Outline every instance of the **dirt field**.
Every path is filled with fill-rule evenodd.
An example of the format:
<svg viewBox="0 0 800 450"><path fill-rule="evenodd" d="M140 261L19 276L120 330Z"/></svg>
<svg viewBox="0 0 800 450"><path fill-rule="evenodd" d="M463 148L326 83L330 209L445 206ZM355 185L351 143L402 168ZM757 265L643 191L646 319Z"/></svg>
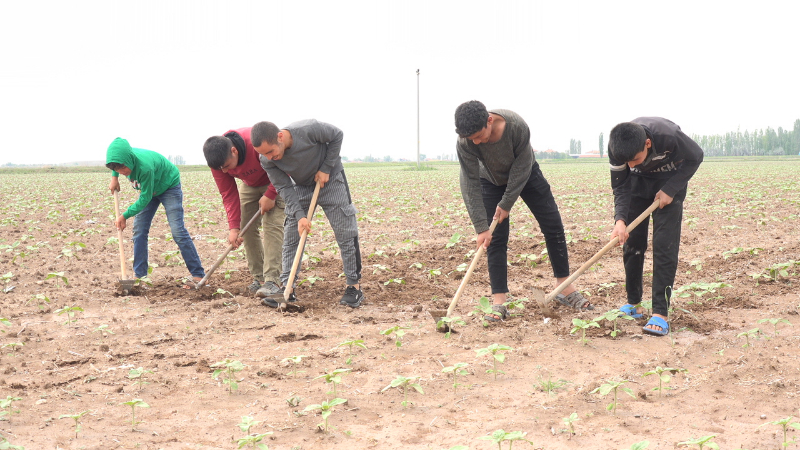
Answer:
<svg viewBox="0 0 800 450"><path fill-rule="evenodd" d="M536 449L625 449L646 440L650 449L673 449L678 443L712 435L721 449L779 449L784 441L781 426L769 423L793 416L800 423L800 277L800 160L775 161L706 161L691 183L685 205L680 262L672 306L670 338L642 335L643 321L618 320L616 337L608 321L589 329L585 346L571 330L573 317L589 321L625 303L621 249L614 249L575 283L598 307L588 314L557 307L559 318L547 320L528 297L533 286L550 291L555 285L536 221L520 202L512 212L509 278L511 294L525 305L513 319L485 328L478 316L468 315L490 288L484 260L480 263L455 311L467 322L448 337L438 332L427 310L446 308L460 282L474 246L474 234L460 196L456 165L423 172L402 171L397 167L346 167L359 215L366 303L355 311L337 303L343 291L342 267L332 233L319 210L300 276L297 307L280 314L243 293L250 280L242 252L235 251L202 291L182 290L180 278L187 275L161 209L150 232L152 283L125 297L118 292L119 258L112 221L113 201L107 190L108 174L0 174L0 290L0 332L0 399L20 398L1 411L0 434L11 444L31 449L234 449L246 433L237 426L245 415L261 422L249 429L272 449L495 449L498 445L483 438L498 430L524 432ZM568 234L571 268L578 268L606 243L612 226L612 198L606 163L553 163L541 165L554 190ZM187 225L207 269L225 249L226 223L219 195L208 171L183 173ZM213 377L214 364L228 359L245 365L234 376L236 391ZM496 343L510 347L495 379L491 357L476 356L476 351ZM336 398L347 399L328 416L328 432L321 431L319 410L305 412L306 407ZM415 377L423 393L410 389L405 406L400 389L384 389L398 376ZM622 381L616 411L606 410L613 397L591 392L606 383ZM657 368L682 369L658 392L658 375L642 375ZM348 368L334 394L320 375ZM458 363L468 364L454 391L452 376L441 371ZM407 327L400 346L380 332L395 326ZM136 193L126 184L121 192L123 206L133 201ZM74 419L59 417L85 412L76 438ZM130 220L123 243L131 258ZM574 434L563 420L575 412ZM363 340L364 348L342 346L353 340ZM790 428L787 440L800 439L800 431ZM124 404L138 398L150 408ZM143 376L131 379L131 369L141 369Z"/></svg>

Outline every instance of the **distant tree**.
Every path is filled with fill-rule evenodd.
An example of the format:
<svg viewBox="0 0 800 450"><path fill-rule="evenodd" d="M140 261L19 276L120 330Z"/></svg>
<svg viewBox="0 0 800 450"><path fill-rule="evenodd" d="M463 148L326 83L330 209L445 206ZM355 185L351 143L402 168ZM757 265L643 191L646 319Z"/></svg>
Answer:
<svg viewBox="0 0 800 450"><path fill-rule="evenodd" d="M419 157L419 161L426 161L427 157L425 154L420 154Z"/></svg>
<svg viewBox="0 0 800 450"><path fill-rule="evenodd" d="M576 146L576 142L575 139L570 139L570 141L569 154L571 155L575 153Z"/></svg>
<svg viewBox="0 0 800 450"><path fill-rule="evenodd" d="M601 158L603 155L604 139L604 135L602 131L599 136L599 152Z"/></svg>
<svg viewBox="0 0 800 450"><path fill-rule="evenodd" d="M363 161L366 162L377 162L378 160L372 156L371 155L367 155L369 156L364 157Z"/></svg>
<svg viewBox="0 0 800 450"><path fill-rule="evenodd" d="M576 149L576 153L580 155L581 153L582 155L582 147L581 142L579 139L577 142Z"/></svg>
<svg viewBox="0 0 800 450"><path fill-rule="evenodd" d="M386 162L390 162L392 161L392 157L390 155L386 155L385 157L384 155L383 161Z"/></svg>
<svg viewBox="0 0 800 450"><path fill-rule="evenodd" d="M341 156L341 160L344 162L348 162L349 160L350 159L346 156Z"/></svg>

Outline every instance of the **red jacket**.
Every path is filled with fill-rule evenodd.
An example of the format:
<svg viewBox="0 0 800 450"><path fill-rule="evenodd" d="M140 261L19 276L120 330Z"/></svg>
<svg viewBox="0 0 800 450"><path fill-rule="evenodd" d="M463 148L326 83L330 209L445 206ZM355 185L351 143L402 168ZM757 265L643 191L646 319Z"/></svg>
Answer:
<svg viewBox="0 0 800 450"><path fill-rule="evenodd" d="M233 141L240 154L240 163L234 168L225 173L217 169L211 169L215 181L222 196L228 219L229 229L241 229L241 211L239 194L235 178L240 178L247 186L256 187L270 185L263 195L273 200L277 197L277 191L271 183L266 171L262 167L259 160L259 154L255 151L250 138L251 127L227 131L224 135ZM243 144L245 148L243 162L241 148Z"/></svg>

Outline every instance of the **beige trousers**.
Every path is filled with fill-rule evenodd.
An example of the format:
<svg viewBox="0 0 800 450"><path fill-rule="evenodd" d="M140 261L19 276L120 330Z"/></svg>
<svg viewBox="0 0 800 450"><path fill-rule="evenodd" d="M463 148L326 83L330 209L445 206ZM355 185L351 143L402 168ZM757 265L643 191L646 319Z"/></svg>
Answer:
<svg viewBox="0 0 800 450"><path fill-rule="evenodd" d="M249 270L254 279L262 283L270 281L280 285L281 260L284 230L285 212L284 214L285 205L283 200L278 194L275 207L263 215L261 219L261 226L263 233L259 240L259 227L251 226L243 236L243 243ZM241 207L241 230L259 209L259 201L269 186L252 187L240 182L238 187Z"/></svg>

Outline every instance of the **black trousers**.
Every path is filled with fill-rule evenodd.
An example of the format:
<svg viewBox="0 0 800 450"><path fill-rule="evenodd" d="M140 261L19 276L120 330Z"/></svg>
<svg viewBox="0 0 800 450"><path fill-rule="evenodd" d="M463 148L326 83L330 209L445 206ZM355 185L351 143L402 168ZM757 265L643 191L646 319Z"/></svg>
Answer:
<svg viewBox="0 0 800 450"><path fill-rule="evenodd" d="M538 164L534 163L528 180L521 192L520 196L535 217L545 238L546 245L555 277L560 278L569 276L569 268L567 246L562 221L549 184L543 175ZM487 251L488 265L492 293L508 293L507 276L507 256L510 214L508 219L497 225ZM483 200L488 219L491 220L507 186L497 186L485 179L481 179L482 193Z"/></svg>
<svg viewBox="0 0 800 450"><path fill-rule="evenodd" d="M686 195L686 187L676 194L671 204L661 209L657 209L652 213L653 225L653 265L652 298L653 313L668 316L668 300L671 296L677 268L682 220L683 202ZM650 217L649 216L632 231L623 247L623 259L626 276L626 287L628 303L636 305L642 301L643 293L643 267L647 248ZM627 223L631 222L652 204L656 194L666 182L666 179L652 179L639 176L631 176L632 195Z"/></svg>

